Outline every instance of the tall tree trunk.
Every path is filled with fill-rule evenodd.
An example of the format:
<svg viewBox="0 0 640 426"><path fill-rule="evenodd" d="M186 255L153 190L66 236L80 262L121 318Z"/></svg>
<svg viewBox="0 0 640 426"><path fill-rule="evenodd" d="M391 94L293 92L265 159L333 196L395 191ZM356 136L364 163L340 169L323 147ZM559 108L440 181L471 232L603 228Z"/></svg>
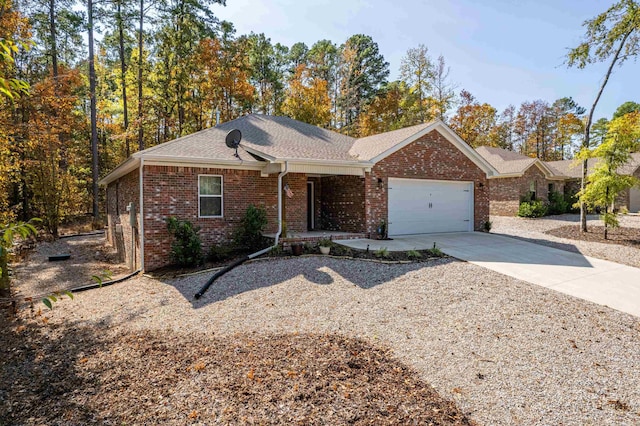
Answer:
<svg viewBox="0 0 640 426"><path fill-rule="evenodd" d="M57 85L58 72L57 53L57 38L56 33L55 10L55 0L49 0L49 20L51 43L51 52L52 66L53 76Z"/></svg>
<svg viewBox="0 0 640 426"><path fill-rule="evenodd" d="M143 88L142 77L143 37L144 9L144 0L140 0L139 19L138 49L139 50L138 61L138 148L140 152L145 149L144 142L143 115Z"/></svg>
<svg viewBox="0 0 640 426"><path fill-rule="evenodd" d="M633 29L625 34L619 46L614 55L605 75L604 79L589 112L585 128L584 138L582 146L587 149L590 147L590 128L592 124L595 110L615 64L618 60L621 52L628 38L633 31ZM580 212L581 232L587 232L587 218L586 205L580 200ZM584 159L582 163L582 170L581 191L584 191L588 174L588 159Z"/></svg>
<svg viewBox="0 0 640 426"><path fill-rule="evenodd" d="M124 127L125 141L126 157L130 157L130 145L128 131L129 124L128 117L127 95L126 84L126 63L124 47L124 25L121 8L121 4L122 0L117 0L117 15L119 38L119 50L121 73L121 80L123 104L123 111Z"/></svg>
<svg viewBox="0 0 640 426"><path fill-rule="evenodd" d="M98 201L99 197L98 184L99 174L97 125L96 94L96 79L94 61L94 46L93 23L93 0L87 0L88 18L88 32L89 54L89 72L90 94L91 149L92 157L92 174L93 214L94 221L98 219L99 213Z"/></svg>

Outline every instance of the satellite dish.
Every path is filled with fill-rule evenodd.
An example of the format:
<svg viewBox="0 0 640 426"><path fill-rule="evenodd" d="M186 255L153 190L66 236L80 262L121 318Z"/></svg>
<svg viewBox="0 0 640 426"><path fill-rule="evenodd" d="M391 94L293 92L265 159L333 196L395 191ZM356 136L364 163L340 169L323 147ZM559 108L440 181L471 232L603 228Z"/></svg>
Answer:
<svg viewBox="0 0 640 426"><path fill-rule="evenodd" d="M227 133L225 140L227 147L237 149L240 143L242 136L240 130L236 129L231 130Z"/></svg>

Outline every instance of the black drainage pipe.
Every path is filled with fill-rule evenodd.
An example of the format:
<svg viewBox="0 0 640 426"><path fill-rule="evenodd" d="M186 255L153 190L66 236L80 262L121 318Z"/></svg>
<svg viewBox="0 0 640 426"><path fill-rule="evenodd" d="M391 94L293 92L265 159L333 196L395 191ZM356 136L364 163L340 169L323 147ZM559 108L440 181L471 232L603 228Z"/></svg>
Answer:
<svg viewBox="0 0 640 426"><path fill-rule="evenodd" d="M213 275L195 295L195 299L199 299L206 292L216 279L220 277L233 269L238 266L250 259L251 257L247 256L242 258L230 265L224 268Z"/></svg>
<svg viewBox="0 0 640 426"><path fill-rule="evenodd" d="M262 255L270 251L277 246L277 242L274 246L271 246L242 258L230 265L224 268L213 275L198 292L194 295L195 299L199 299L208 289L212 285L214 281L220 277L233 269L238 266L247 261Z"/></svg>

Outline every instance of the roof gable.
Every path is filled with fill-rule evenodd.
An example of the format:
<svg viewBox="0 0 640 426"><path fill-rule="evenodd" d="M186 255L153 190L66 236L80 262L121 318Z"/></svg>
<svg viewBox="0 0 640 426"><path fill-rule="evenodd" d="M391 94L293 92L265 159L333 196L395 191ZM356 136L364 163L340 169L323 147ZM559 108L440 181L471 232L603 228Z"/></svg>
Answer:
<svg viewBox="0 0 640 426"><path fill-rule="evenodd" d="M542 161L537 158L529 157L516 152L496 147L481 146L475 149L479 154L493 166L498 170L500 174L506 177L513 176L521 176L530 168L535 165L548 177L557 177L557 173L549 167Z"/></svg>
<svg viewBox="0 0 640 426"><path fill-rule="evenodd" d="M430 123L417 125L356 140L350 151L351 154L356 155L361 159L370 161L375 164L419 139L432 131L436 131L439 133L489 176L497 175L498 171L488 162L477 153L440 119Z"/></svg>

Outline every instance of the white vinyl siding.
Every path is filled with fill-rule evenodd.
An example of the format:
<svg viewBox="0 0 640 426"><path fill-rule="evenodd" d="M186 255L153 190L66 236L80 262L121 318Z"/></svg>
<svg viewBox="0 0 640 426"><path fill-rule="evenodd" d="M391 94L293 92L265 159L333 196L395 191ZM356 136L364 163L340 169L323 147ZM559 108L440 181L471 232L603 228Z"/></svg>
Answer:
<svg viewBox="0 0 640 426"><path fill-rule="evenodd" d="M198 197L199 217L223 217L223 177L219 175L198 175Z"/></svg>

